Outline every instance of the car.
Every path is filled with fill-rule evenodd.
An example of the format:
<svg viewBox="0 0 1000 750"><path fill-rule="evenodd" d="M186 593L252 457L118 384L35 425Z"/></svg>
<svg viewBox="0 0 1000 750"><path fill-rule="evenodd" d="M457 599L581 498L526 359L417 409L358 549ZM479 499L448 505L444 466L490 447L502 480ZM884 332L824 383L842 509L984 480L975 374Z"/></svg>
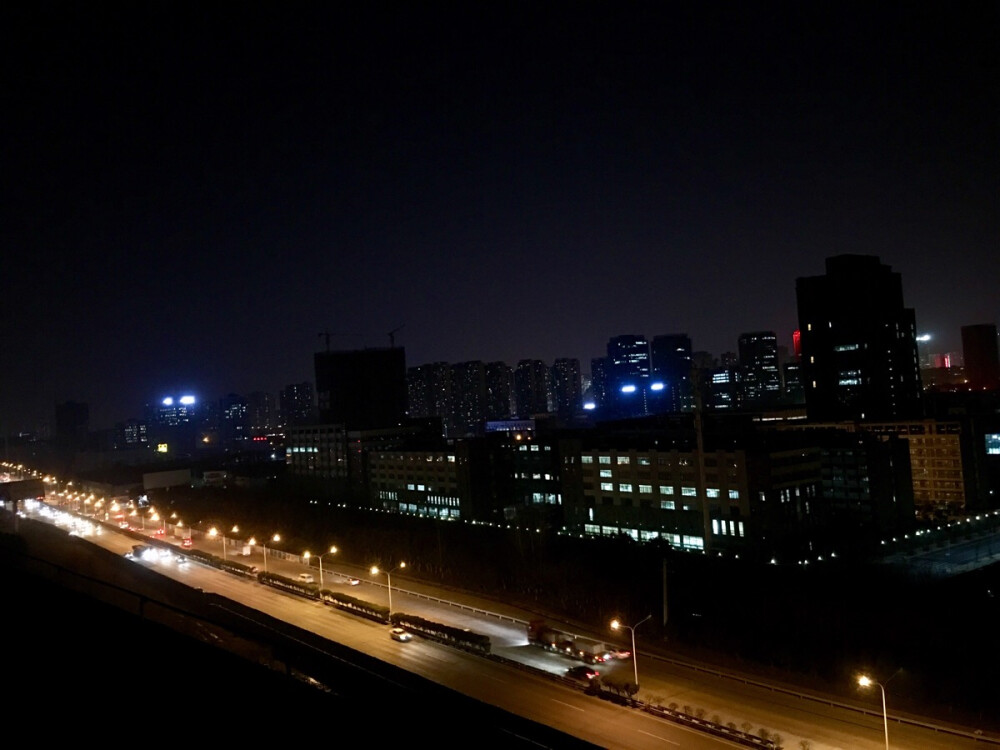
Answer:
<svg viewBox="0 0 1000 750"><path fill-rule="evenodd" d="M352 577L345 580L347 584L352 586L356 586L360 584L360 580L357 578Z"/></svg>
<svg viewBox="0 0 1000 750"><path fill-rule="evenodd" d="M302 583L311 584L315 584L315 578L312 574L308 573L299 573L297 577L298 582Z"/></svg>
<svg viewBox="0 0 1000 750"><path fill-rule="evenodd" d="M154 529L153 534L157 536L161 536L161 537L165 535L165 529L161 527L161 528Z"/></svg>
<svg viewBox="0 0 1000 750"><path fill-rule="evenodd" d="M120 521L119 523L119 527L123 529L130 529L130 524L126 521Z"/></svg>
<svg viewBox="0 0 1000 750"><path fill-rule="evenodd" d="M589 684L591 680L600 675L598 671L590 667L580 665L572 667L566 670L565 676L570 679Z"/></svg>
<svg viewBox="0 0 1000 750"><path fill-rule="evenodd" d="M390 632L391 639L401 642L407 642L413 639L413 635L404 628L402 627L393 627Z"/></svg>
<svg viewBox="0 0 1000 750"><path fill-rule="evenodd" d="M607 662L614 659L623 660L631 658L631 652L627 650L617 649L613 649L605 652L603 655L603 660Z"/></svg>
<svg viewBox="0 0 1000 750"><path fill-rule="evenodd" d="M182 539L181 543L182 547L188 548L192 547L192 540L190 537L186 537Z"/></svg>

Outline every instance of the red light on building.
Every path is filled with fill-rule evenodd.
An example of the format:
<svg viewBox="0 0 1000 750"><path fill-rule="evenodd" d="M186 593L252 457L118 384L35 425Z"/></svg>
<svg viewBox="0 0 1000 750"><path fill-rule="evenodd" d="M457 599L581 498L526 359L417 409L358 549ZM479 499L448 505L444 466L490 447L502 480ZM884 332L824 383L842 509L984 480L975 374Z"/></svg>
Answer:
<svg viewBox="0 0 1000 750"><path fill-rule="evenodd" d="M793 341L793 350L796 357L801 357L801 335L800 330L796 329L793 333L792 337Z"/></svg>

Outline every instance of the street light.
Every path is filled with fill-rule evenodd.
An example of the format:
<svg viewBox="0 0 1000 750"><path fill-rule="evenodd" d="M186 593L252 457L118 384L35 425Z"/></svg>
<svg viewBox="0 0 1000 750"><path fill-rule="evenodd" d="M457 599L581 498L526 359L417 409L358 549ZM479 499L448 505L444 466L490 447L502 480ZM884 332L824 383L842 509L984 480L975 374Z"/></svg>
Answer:
<svg viewBox="0 0 1000 750"><path fill-rule="evenodd" d="M330 554L336 554L338 550L337 546L331 546L327 552L321 553L318 557L319 562L320 584L321 588L324 584L322 560L325 555ZM303 556L306 559L307 563L311 555L307 550Z"/></svg>
<svg viewBox="0 0 1000 750"><path fill-rule="evenodd" d="M377 566L373 566L370 570L372 575L377 575L381 572L385 572L387 579L388 605L390 620L391 621L392 606L391 583L391 573L398 569L406 568L406 562L402 562L390 570L381 571Z"/></svg>
<svg viewBox="0 0 1000 750"><path fill-rule="evenodd" d="M626 628L631 632L632 648L632 657L634 669L634 674L635 686L639 686L637 667L637 654L635 640L635 629L640 625L651 618L651 613L633 626L624 625L617 619L612 620L610 626L612 630L618 630L622 628Z"/></svg>
<svg viewBox="0 0 1000 750"><path fill-rule="evenodd" d="M266 544L262 543L263 558L263 562L264 572L267 573L266 554ZM278 542L281 538L279 534L275 533L271 538L273 542ZM251 538L247 543L252 546L256 544L255 538Z"/></svg>
<svg viewBox="0 0 1000 750"><path fill-rule="evenodd" d="M222 543L223 559L226 560L226 540L224 534L218 531L217 527L212 527L208 532L208 536L212 538L219 536L222 538ZM253 540L250 541L253 543Z"/></svg>
<svg viewBox="0 0 1000 750"><path fill-rule="evenodd" d="M857 681L862 688L866 688L872 685L878 685L881 691L883 714L885 745L886 750L889 750L888 729L886 706L885 686L881 683L873 679L866 675L860 675Z"/></svg>

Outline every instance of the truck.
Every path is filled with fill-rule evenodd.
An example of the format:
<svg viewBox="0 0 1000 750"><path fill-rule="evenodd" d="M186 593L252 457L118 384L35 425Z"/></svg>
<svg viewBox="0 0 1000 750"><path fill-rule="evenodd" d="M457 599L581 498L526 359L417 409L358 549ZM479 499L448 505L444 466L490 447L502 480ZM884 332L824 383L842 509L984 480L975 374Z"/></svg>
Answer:
<svg viewBox="0 0 1000 750"><path fill-rule="evenodd" d="M531 620L527 627L527 636L529 644L541 647L547 650L573 656L574 652L573 642L574 636L569 633L559 630L551 626L543 620Z"/></svg>
<svg viewBox="0 0 1000 750"><path fill-rule="evenodd" d="M581 637L578 637L573 640L573 646L576 658L580 659L586 663L593 664L604 662L609 649L608 645L603 642Z"/></svg>
<svg viewBox="0 0 1000 750"><path fill-rule="evenodd" d="M588 638L564 631L554 627L543 620L531 620L527 627L527 635L529 644L541 647L549 651L560 653L568 657L590 664L601 663L608 660L612 654L617 652L617 648L604 642Z"/></svg>

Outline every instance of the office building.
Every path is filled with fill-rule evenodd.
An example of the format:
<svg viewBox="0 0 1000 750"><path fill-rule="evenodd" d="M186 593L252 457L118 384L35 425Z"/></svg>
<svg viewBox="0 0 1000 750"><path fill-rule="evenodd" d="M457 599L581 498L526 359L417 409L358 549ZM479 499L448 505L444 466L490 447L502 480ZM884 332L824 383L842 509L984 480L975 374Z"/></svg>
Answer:
<svg viewBox="0 0 1000 750"><path fill-rule="evenodd" d="M693 396L691 386L692 348L691 339L685 334L667 334L653 337L650 347L652 378L663 383L667 391L665 409L671 412L690 411L693 407Z"/></svg>
<svg viewBox="0 0 1000 750"><path fill-rule="evenodd" d="M621 418L643 416L648 413L645 399L650 373L650 352L648 340L642 335L629 334L612 337L607 344L607 364L609 407L610 417Z"/></svg>
<svg viewBox="0 0 1000 750"><path fill-rule="evenodd" d="M873 420L884 421L923 417L921 385L916 342L915 311L904 306L901 277L876 257L863 255L840 255L826 259L826 275L798 278L796 288L801 346L801 367L808 416L812 420Z"/></svg>
<svg viewBox="0 0 1000 750"><path fill-rule="evenodd" d="M778 354L777 337L772 331L742 333L738 339L739 362L743 378L744 404L746 408L768 408L777 405L781 390L781 381L778 363Z"/></svg>
<svg viewBox="0 0 1000 750"><path fill-rule="evenodd" d="M396 427L406 419L407 395L405 352L402 347L317 352L314 356L319 419L322 424L344 424L349 431Z"/></svg>
<svg viewBox="0 0 1000 750"><path fill-rule="evenodd" d="M1000 387L1000 347L998 347L998 336L997 327L992 324L964 325L961 330L965 376L970 390L992 390Z"/></svg>

